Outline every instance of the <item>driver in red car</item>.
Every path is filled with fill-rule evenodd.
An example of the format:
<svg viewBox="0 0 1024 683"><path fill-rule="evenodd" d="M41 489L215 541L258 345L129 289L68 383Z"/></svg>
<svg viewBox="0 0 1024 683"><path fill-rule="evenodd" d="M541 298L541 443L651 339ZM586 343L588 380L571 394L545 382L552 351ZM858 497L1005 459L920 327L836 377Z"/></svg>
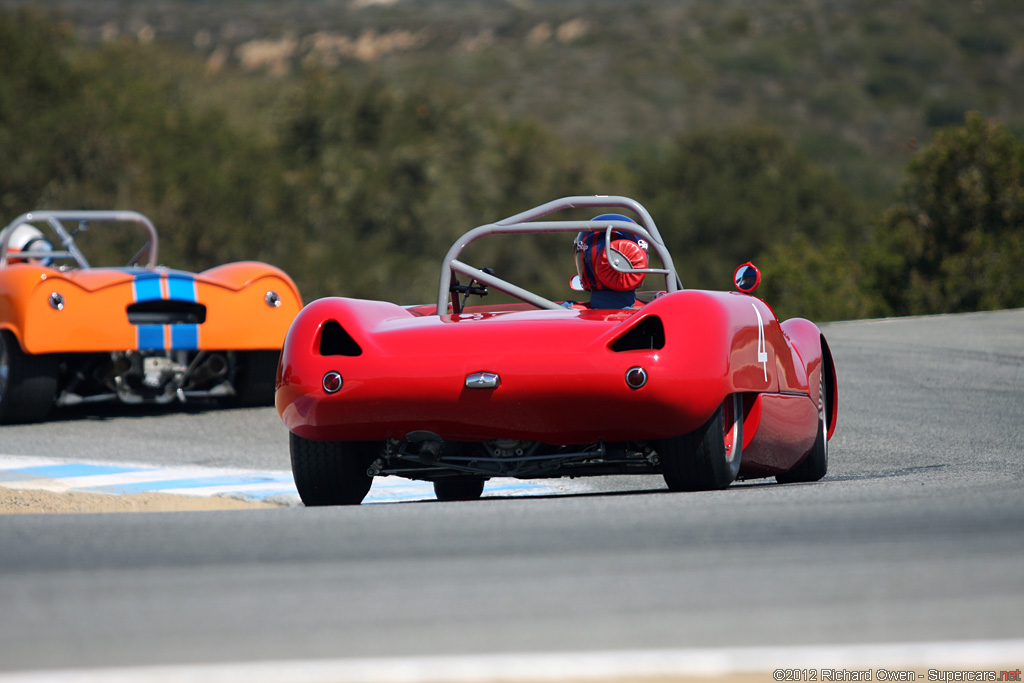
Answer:
<svg viewBox="0 0 1024 683"><path fill-rule="evenodd" d="M648 244L635 234L612 230L610 249L605 249L606 230L601 230L588 233L579 233L575 241L575 261L582 288L591 293L590 308L599 309L617 309L632 308L636 301L636 290L643 282L645 273L622 272L612 267L608 254L621 267L630 266L634 269L648 268ZM626 216L618 214L604 214L591 219L595 221L608 220L636 222Z"/></svg>

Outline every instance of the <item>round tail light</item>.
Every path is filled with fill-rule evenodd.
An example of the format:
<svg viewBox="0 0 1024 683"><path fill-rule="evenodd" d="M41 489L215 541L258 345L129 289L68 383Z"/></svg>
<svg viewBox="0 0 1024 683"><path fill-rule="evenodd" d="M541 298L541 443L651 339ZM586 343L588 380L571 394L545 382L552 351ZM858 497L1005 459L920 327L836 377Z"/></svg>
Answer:
<svg viewBox="0 0 1024 683"><path fill-rule="evenodd" d="M331 394L335 393L341 389L343 385L343 380L341 374L335 371L329 371L324 375L322 383L323 388L326 393Z"/></svg>
<svg viewBox="0 0 1024 683"><path fill-rule="evenodd" d="M627 384L630 388L635 390L641 388L647 383L648 377L647 372L640 366L630 368L626 373L625 378Z"/></svg>

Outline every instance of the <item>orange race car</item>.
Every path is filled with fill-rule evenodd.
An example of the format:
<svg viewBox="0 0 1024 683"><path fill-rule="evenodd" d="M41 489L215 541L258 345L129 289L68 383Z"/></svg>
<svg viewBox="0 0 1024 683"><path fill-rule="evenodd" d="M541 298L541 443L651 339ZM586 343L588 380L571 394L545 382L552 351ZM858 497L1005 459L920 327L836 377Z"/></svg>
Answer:
<svg viewBox="0 0 1024 683"><path fill-rule="evenodd" d="M0 232L0 423L42 420L53 406L117 399L125 403L158 403L215 398L239 405L272 405L276 366L286 331L303 304L295 283L282 270L261 262L234 262L196 274L157 266L158 234L152 222L142 214L129 211L37 211L21 215ZM125 265L98 267L90 264L89 259L118 260Z"/></svg>

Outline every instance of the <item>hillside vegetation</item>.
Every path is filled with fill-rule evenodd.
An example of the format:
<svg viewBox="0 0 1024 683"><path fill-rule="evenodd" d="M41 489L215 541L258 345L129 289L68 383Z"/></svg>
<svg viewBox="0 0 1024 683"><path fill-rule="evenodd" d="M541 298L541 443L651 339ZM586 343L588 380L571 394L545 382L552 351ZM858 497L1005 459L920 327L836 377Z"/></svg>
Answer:
<svg viewBox="0 0 1024 683"><path fill-rule="evenodd" d="M0 208L10 217L34 208L133 208L151 215L161 229L166 264L194 269L248 257L273 262L292 273L307 299L334 294L414 302L434 299L439 261L453 237L472 227L566 194L626 194L648 206L670 246L687 286L728 288L734 266L752 258L765 272L762 294L783 315L831 319L1024 305L1024 291L1005 279L1023 254L1024 10L1011 0L691 2L411 0L383 3L318 0L104 1L24 2L0 0ZM571 244L556 239L487 248L474 256L507 277L560 297L572 269Z"/></svg>

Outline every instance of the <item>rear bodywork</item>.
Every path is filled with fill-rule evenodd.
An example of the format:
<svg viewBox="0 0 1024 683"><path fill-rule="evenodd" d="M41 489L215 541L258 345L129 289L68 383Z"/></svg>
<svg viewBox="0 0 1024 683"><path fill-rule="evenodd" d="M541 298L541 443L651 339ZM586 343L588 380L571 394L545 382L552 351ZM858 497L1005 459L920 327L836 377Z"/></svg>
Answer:
<svg viewBox="0 0 1024 683"><path fill-rule="evenodd" d="M286 338L277 380L277 408L286 426L296 436L314 441L371 442L380 445L369 472L435 480L458 475L537 477L660 472L658 441L690 433L705 424L731 395L742 397L743 447L739 477L769 476L795 467L813 447L819 423L819 372L833 388L836 380L821 332L801 318L780 324L769 306L749 294L682 289L652 220L638 204L626 198L566 198L463 235L444 260L437 305L402 307L391 303L331 297L311 303L296 318ZM598 310L537 297L457 259L463 247L476 238L515 230L570 233L597 227L586 221L541 222L537 219L568 206L624 206L641 216L638 226L613 226L633 230L649 241L664 267L648 271L665 277L665 289L645 295L635 307L622 310ZM458 274L522 299L522 303L488 306L465 306L459 296ZM338 374L341 389L325 392L325 376ZM828 431L835 428L835 392L830 391Z"/></svg>
<svg viewBox="0 0 1024 683"><path fill-rule="evenodd" d="M69 211L28 213L19 217L0 233L0 327L8 344L17 343L20 357L49 361L56 378L55 405L114 399L130 403L183 401L194 398L234 398L245 404L272 401L273 371L288 327L303 304L292 278L276 267L257 262L229 263L198 274L157 266L157 233L148 218L135 212ZM98 232L111 222L126 222L138 225L144 247L122 267L93 267L76 246L75 231L88 222L90 232ZM55 249L44 252L17 252L7 246L14 229L26 224L49 230ZM263 397L244 395L249 391L262 391Z"/></svg>

